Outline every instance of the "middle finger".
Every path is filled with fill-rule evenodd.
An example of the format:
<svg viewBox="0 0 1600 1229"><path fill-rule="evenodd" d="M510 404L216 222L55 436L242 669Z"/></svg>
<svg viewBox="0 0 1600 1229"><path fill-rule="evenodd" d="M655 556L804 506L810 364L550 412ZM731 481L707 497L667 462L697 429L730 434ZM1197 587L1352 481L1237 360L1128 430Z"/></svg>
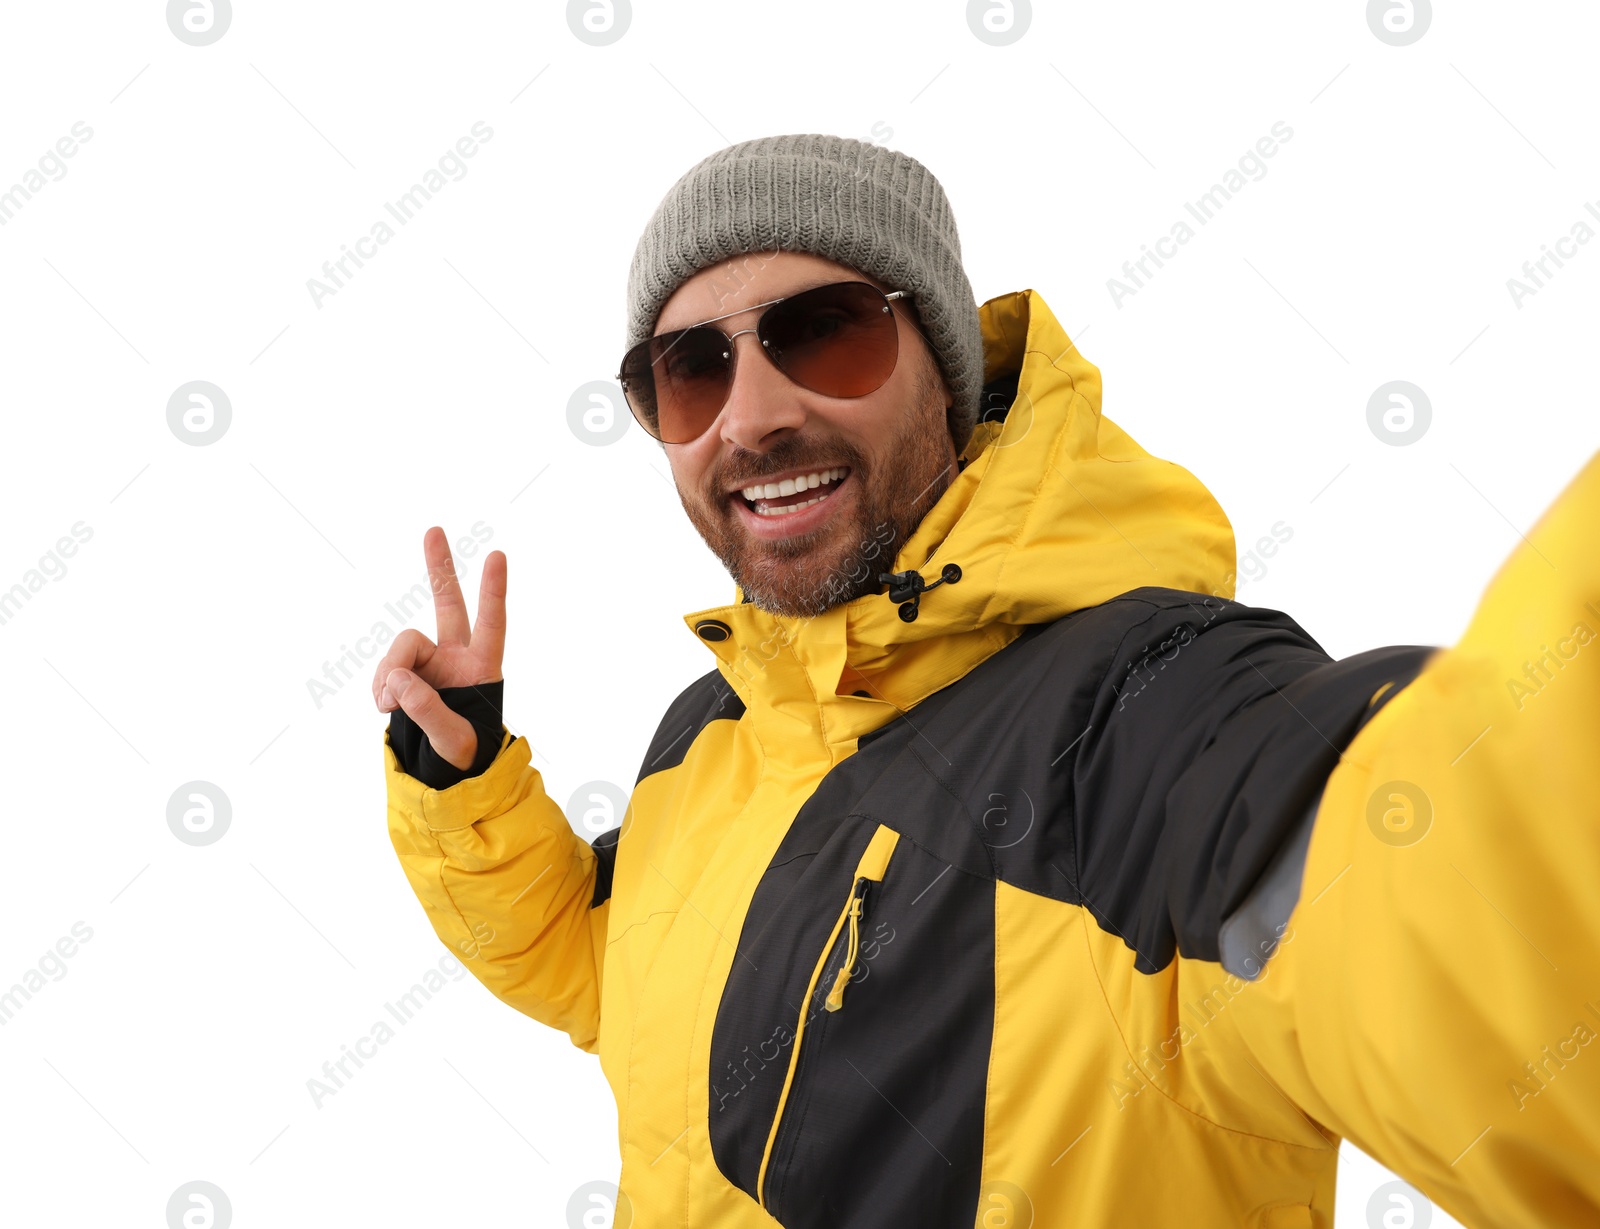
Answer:
<svg viewBox="0 0 1600 1229"><path fill-rule="evenodd" d="M434 596L438 642L466 645L470 638L469 618L444 530L437 525L425 532L424 544L430 588Z"/></svg>

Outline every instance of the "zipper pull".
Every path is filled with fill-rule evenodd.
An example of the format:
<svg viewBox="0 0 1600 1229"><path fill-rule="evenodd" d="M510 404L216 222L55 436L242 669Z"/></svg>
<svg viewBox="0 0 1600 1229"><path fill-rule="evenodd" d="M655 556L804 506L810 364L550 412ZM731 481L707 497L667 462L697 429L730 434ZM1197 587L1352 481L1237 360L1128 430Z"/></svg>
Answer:
<svg viewBox="0 0 1600 1229"><path fill-rule="evenodd" d="M862 892L852 896L849 917L849 939L845 964L839 970L832 988L825 1002L825 1009L831 1012L841 1010L844 988L852 974L859 952L859 920L862 914L864 891L864 885Z"/></svg>

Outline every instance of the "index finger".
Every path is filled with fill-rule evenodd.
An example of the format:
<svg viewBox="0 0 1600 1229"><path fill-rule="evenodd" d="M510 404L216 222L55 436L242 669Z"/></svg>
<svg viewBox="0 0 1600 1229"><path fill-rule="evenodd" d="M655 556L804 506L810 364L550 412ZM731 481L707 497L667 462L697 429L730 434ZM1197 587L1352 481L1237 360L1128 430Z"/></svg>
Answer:
<svg viewBox="0 0 1600 1229"><path fill-rule="evenodd" d="M430 588L434 595L437 629L438 644L466 644L469 640L469 620L444 530L437 525L427 530L424 537L424 549Z"/></svg>
<svg viewBox="0 0 1600 1229"><path fill-rule="evenodd" d="M472 636L472 648L498 671L502 662L506 629L506 555L496 549L485 558L480 587L479 606Z"/></svg>

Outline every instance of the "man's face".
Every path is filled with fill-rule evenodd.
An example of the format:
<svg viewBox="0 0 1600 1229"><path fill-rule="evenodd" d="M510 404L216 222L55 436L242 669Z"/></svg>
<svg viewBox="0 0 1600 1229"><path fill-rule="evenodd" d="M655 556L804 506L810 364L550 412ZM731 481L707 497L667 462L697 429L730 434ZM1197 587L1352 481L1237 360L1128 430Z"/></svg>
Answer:
<svg viewBox="0 0 1600 1229"><path fill-rule="evenodd" d="M766 356L754 332L736 338L734 377L728 398L715 422L695 441L665 445L680 498L690 520L753 604L774 614L809 616L884 587L878 577L958 472L946 415L951 399L931 350L895 301L900 354L886 384L864 397L841 399L810 392L790 380ZM742 308L841 280L865 281L885 291L897 289L841 264L808 253L754 253L699 272L681 284L664 305L654 329L658 334L738 311L714 325L728 334L755 327L761 311ZM796 493L752 500L741 493L754 485L809 479Z"/></svg>

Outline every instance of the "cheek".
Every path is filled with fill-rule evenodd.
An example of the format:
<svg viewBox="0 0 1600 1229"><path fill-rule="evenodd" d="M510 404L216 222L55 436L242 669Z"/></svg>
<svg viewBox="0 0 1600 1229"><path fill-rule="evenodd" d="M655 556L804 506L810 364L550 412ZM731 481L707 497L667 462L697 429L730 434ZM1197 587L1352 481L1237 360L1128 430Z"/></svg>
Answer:
<svg viewBox="0 0 1600 1229"><path fill-rule="evenodd" d="M942 425L944 421L944 402L940 399L937 373L930 370L919 361L914 366L902 361L886 385L870 397L871 411L860 418L860 436L865 447L891 464L906 460L900 454L911 440L921 440L924 433Z"/></svg>
<svg viewBox="0 0 1600 1229"><path fill-rule="evenodd" d="M693 451L680 447L672 450L667 454L670 476L678 491L697 499L705 498L710 460L709 450L697 447Z"/></svg>

